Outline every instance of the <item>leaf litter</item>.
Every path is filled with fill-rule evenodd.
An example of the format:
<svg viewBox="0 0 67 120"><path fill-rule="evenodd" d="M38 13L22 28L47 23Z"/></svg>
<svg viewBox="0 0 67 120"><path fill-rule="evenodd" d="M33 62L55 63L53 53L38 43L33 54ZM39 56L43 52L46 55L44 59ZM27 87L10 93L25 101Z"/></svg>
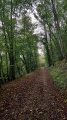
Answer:
<svg viewBox="0 0 67 120"><path fill-rule="evenodd" d="M60 94L58 89L55 87L53 82L48 72L43 67L33 73L30 74L18 79L7 84L3 85L1 90L0 93L2 97L0 97L0 120L67 120L67 101L65 101L65 98Z"/></svg>

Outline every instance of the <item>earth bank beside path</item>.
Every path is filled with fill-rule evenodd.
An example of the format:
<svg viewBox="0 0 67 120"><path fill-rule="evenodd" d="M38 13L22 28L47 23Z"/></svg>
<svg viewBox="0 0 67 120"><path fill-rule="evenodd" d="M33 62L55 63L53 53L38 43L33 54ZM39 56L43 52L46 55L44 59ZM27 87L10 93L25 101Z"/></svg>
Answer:
<svg viewBox="0 0 67 120"><path fill-rule="evenodd" d="M55 87L51 78L49 75L49 74L42 66L42 68L33 73L30 74L22 78L16 80L12 82L2 86L1 94L0 109L0 120L67 120L67 115L66 117L67 109L67 105L65 102L64 104L64 99L59 92L56 87Z"/></svg>

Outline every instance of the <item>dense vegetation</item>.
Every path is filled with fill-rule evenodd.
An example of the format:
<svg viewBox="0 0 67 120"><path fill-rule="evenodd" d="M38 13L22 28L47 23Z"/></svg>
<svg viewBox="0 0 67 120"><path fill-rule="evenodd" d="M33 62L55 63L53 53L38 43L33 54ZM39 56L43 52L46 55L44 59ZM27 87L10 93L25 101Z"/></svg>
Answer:
<svg viewBox="0 0 67 120"><path fill-rule="evenodd" d="M66 31L67 33L66 29L67 31L67 15L66 17L67 10L67 6L66 8L67 2L63 0L55 1L57 0L40 0L40 4L39 2L37 9L38 13L39 14L34 16L41 22L41 23L44 27L44 32L42 42L44 46L46 51L45 53L47 58L47 63L48 61L49 66L54 65L55 62L59 60L61 60L67 57L67 38L66 33L67 35Z"/></svg>
<svg viewBox="0 0 67 120"><path fill-rule="evenodd" d="M50 74L51 75L54 82L56 86L60 88L60 90L61 94L65 95L67 98L67 60L63 60L61 61L56 63L55 66L51 66L48 70L49 70Z"/></svg>
<svg viewBox="0 0 67 120"><path fill-rule="evenodd" d="M27 15L27 9L29 8L25 8L31 6L26 2L22 1L10 0L1 0L0 5L1 6L0 11L0 24L1 22L0 29L0 82L3 83L7 81L14 80L16 78L21 76L25 74L33 71L37 68L38 64L38 60L37 43L38 38L37 36L33 34L34 26L33 27L30 19ZM18 18L19 16L20 18L20 19ZM21 4L22 2L22 6Z"/></svg>
<svg viewBox="0 0 67 120"><path fill-rule="evenodd" d="M29 73L37 69L38 67L39 60L38 59L38 48L37 46L38 42L42 42L42 43L44 46L45 54L45 58L49 66L56 64L54 63L56 62L67 58L67 1L63 0L38 0L1 0L0 3L0 84L4 83L8 81L13 80L16 78L21 76L27 73ZM28 9L33 10L33 3L35 7L36 5L36 12L33 13L35 17L40 23L44 28L44 32L38 36L34 34L34 30L36 26L32 24L29 14L27 14Z"/></svg>

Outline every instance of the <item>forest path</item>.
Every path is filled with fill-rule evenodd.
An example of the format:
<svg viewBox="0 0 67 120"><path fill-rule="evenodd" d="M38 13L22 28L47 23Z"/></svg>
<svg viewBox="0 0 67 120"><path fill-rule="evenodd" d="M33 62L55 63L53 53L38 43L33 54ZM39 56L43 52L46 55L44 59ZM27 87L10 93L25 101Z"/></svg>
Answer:
<svg viewBox="0 0 67 120"><path fill-rule="evenodd" d="M67 120L66 112L67 104L63 102L64 100L64 98L63 98L55 87L51 78L48 72L43 67L41 68L35 72L28 75L22 78L16 80L5 85L3 85L1 93L1 96L3 96L3 98L1 98L0 105L0 120Z"/></svg>

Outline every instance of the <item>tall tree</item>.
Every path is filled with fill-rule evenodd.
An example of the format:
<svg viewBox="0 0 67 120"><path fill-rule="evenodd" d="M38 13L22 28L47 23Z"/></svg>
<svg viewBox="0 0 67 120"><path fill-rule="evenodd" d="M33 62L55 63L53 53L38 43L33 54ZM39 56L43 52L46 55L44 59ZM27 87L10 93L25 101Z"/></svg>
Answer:
<svg viewBox="0 0 67 120"><path fill-rule="evenodd" d="M53 16L54 14L55 27L56 27L59 40L59 43L61 51L61 57L62 59L66 57L65 55L64 48L62 41L62 37L60 28L59 24L58 17L55 7L55 4L53 0L51 0L52 6Z"/></svg>

